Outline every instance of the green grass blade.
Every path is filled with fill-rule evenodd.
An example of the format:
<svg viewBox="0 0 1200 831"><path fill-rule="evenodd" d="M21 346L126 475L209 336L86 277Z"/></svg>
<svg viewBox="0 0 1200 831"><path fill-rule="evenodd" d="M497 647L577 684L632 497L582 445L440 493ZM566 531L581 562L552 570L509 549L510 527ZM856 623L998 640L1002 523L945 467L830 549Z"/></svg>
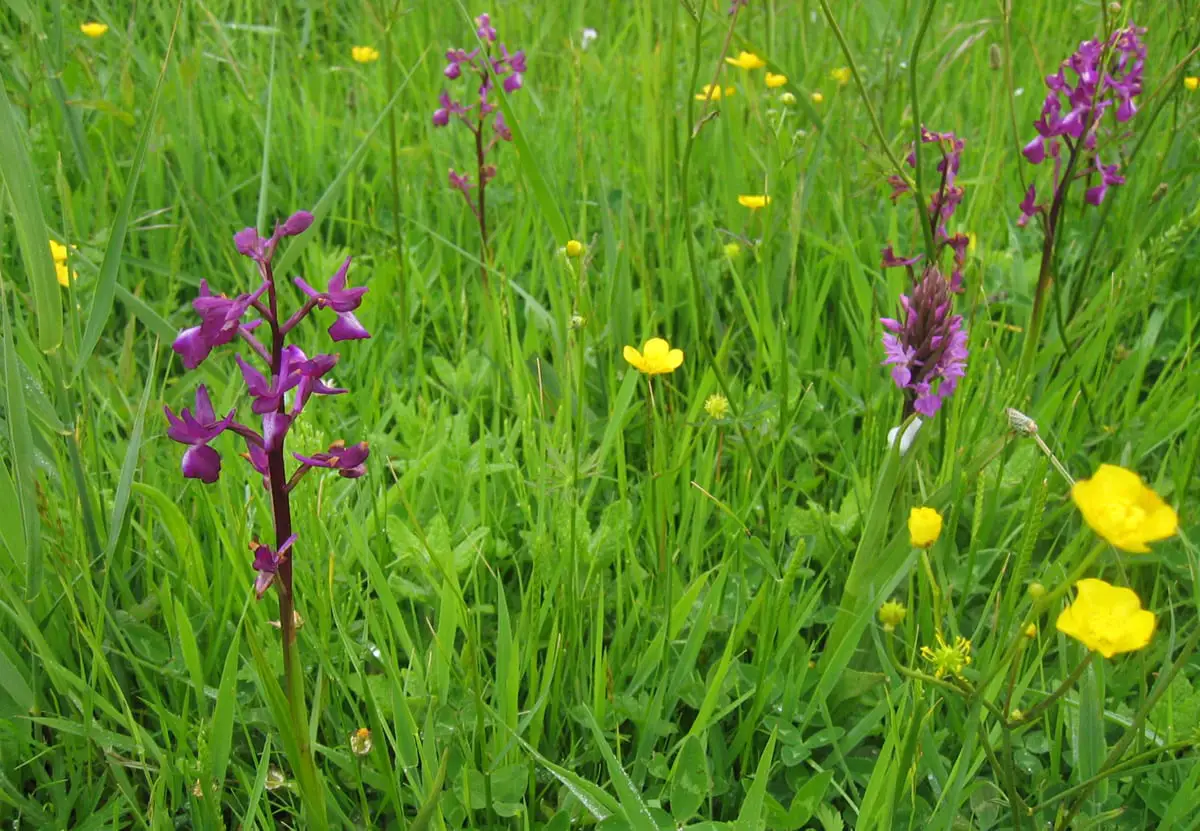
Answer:
<svg viewBox="0 0 1200 831"><path fill-rule="evenodd" d="M114 217L108 242L99 272L96 291L72 372L72 377L77 377L89 360L99 341L112 309L128 226L149 141L155 125L155 117L162 94L184 2L180 0L176 6L175 17L158 77L130 168L121 202Z"/></svg>
<svg viewBox="0 0 1200 831"><path fill-rule="evenodd" d="M61 296L50 251L38 186L31 159L17 117L2 83L0 83L0 160L0 179L7 188L12 205L14 223L25 272L29 278L36 314L39 347L45 352L53 351L61 343L63 334L63 316Z"/></svg>
<svg viewBox="0 0 1200 831"><path fill-rule="evenodd" d="M584 709L585 719L596 745L604 759L611 779L615 788L626 820L634 831L657 831L657 826L647 806L632 781L615 755L591 711Z"/></svg>
<svg viewBox="0 0 1200 831"><path fill-rule="evenodd" d="M146 412L154 384L157 359L157 345L152 355L144 389L132 427L118 484L114 498L106 547L106 557L111 558L116 549L121 532L142 447L142 439Z"/></svg>
<svg viewBox="0 0 1200 831"><path fill-rule="evenodd" d="M0 312L3 324L5 391L5 412L8 422L10 446L13 460L13 476L19 500L19 513L24 536L25 559L24 572L26 597L36 596L40 589L42 569L41 529L36 503L36 487L33 450L33 438L29 423L23 385L21 381L6 292L0 283Z"/></svg>

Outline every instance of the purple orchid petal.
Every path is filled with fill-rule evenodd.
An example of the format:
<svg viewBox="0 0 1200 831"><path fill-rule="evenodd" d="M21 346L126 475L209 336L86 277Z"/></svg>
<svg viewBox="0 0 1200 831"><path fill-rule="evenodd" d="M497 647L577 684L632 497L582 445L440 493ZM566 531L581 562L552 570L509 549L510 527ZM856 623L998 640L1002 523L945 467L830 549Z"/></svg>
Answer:
<svg viewBox="0 0 1200 831"><path fill-rule="evenodd" d="M185 453L182 460L182 472L184 477L198 479L207 484L212 484L218 480L221 468L221 462L219 453L208 445L198 444L190 447Z"/></svg>

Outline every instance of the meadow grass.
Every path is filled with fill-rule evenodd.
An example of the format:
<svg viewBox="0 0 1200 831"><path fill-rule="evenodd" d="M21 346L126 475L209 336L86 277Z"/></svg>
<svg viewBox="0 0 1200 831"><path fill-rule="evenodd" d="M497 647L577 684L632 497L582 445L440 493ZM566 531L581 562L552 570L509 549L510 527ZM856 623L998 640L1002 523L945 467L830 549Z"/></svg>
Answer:
<svg viewBox="0 0 1200 831"><path fill-rule="evenodd" d="M1200 770L1192 750L1200 715L1194 474L1200 452L1197 298L1197 98L1181 82L1198 71L1195 4L872 0L832 5L879 129L856 88L829 75L850 63L816 1L750 0L730 34L728 5L670 1L499 2L488 10L504 41L528 51L526 85L504 103L518 140L497 150L488 253L445 171L470 164L466 132L433 128L446 47L471 45L477 8L430 2L41 4L10 0L0 20L3 363L0 423L0 818L15 828L295 827L476 828L1197 828ZM374 337L343 350L336 380L352 392L313 403L291 437L296 450L369 439L368 476L357 481L311 474L295 495L297 631L309 720L298 727L287 718L275 594L255 602L248 541L271 536L271 502L229 436L219 483L185 481L159 411L184 405L203 382L220 410L247 405L237 365L221 357L185 374L170 347L202 279L231 294L254 287L254 269L231 245L243 226L267 229L297 208L314 211L314 229L281 250L276 271L320 284L352 253L351 283L371 287L358 314ZM970 333L967 377L903 458L887 444L904 404L881 362L881 324L909 288L904 269L879 269L881 248L921 249L911 198L891 204L885 179L914 136L914 100L921 123L965 138L957 229L974 235L958 306ZM1130 19L1147 28L1146 92L1121 144L1126 180L1099 209L1068 205L1048 318L1023 365L1043 238L1035 223L1017 228L1018 202L1035 170L1019 154L1045 97L1044 78L1083 41ZM1106 661L1054 629L1063 594L1043 607L1029 600L1032 581L1056 590L1086 556L1091 574L1134 589L1159 622L1148 648ZM1135 469L1180 514L1180 533L1140 556L1101 547L1070 498L1070 483L1104 462ZM648 382L621 355L656 334L686 352L682 368ZM960 677L935 678L920 648L969 637L973 660ZM944 515L942 537L926 552L912 548L904 519L920 504ZM719 58L753 50L789 79L781 90ZM77 281L58 289L45 239L68 243ZM313 745L318 783L300 783L298 729ZM737 93L712 106L692 97L718 73ZM889 598L906 604L905 622L886 632L874 613ZM1009 426L1008 406L1035 419L1045 448ZM330 347L311 321L298 334L308 352ZM380 61L352 62L353 45L376 46ZM767 193L772 204L749 212L736 197ZM715 419L704 403L720 392L731 409ZM98 39L78 31L91 19L110 25ZM559 250L573 237L586 247L578 259Z"/></svg>

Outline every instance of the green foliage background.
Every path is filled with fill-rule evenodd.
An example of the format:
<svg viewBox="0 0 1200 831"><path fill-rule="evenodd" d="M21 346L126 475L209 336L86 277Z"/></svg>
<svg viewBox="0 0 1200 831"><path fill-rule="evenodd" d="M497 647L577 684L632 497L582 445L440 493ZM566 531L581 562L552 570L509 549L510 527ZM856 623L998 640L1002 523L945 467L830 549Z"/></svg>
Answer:
<svg viewBox="0 0 1200 831"><path fill-rule="evenodd" d="M1114 15L1148 26L1147 94L1121 145L1128 179L1099 211L1071 205L1056 289L1059 299L1027 389L1015 377L1040 254L1040 231L1015 227L1023 181L1037 173L1018 156L1045 94L1041 78L1104 24L1097 3L1012 2L1009 64L1001 2L937 2L915 70L922 122L966 138L958 226L976 236L960 306L971 333L968 377L898 472L894 499L873 502L902 403L880 362L878 317L895 310L906 276L877 268L882 246L918 250L911 204L888 202L887 164L858 95L828 75L846 62L816 3L750 0L729 47L756 51L789 77L790 108L753 73L723 68L737 91L697 133L682 193L693 60L706 83L718 69L728 21L725 2L709 7L698 39L689 2L498 2L490 11L503 40L529 52L526 87L508 99L528 152L503 146L491 199L492 249L485 295L475 223L444 179L470 163L465 132L432 128L446 47L466 44L476 10L439 2L204 2L73 5L10 0L0 15L4 186L0 270L5 316L0 442L0 818L21 828L302 827L301 802L268 700L281 672L273 597L254 603L248 540L270 534L270 504L231 436L223 438L224 474L214 487L184 481L159 409L185 405L201 381L221 408L247 405L237 366L224 354L185 375L168 346L202 280L227 293L250 289L255 273L230 244L234 231L319 205L316 231L284 252L282 274L320 283L353 253L352 283L371 286L359 316L375 337L342 347L337 380L354 392L312 403L291 447L316 451L335 438L371 441L369 476L355 482L312 475L297 492L297 590L313 738L334 824L377 827L823 828L1011 828L1014 821L999 785L1011 774L1043 826L1098 766L1197 625L1195 474L1200 447L1197 299L1197 95L1183 90L1181 75L1199 73L1200 16L1194 3L1131 2ZM1181 513L1181 534L1137 559L1105 555L1098 571L1135 589L1160 622L1150 649L1101 664L1017 740L1005 773L974 739L981 715L952 695L897 674L874 621L845 663L824 657L855 549L870 522L882 529L880 564L907 557L907 509L928 503L945 513L946 529L931 558L946 620L935 622L928 587L911 561L883 592L910 605L894 649L912 666L938 624L972 639L983 671L1016 627L1028 580L1061 581L1066 557L1089 540L1063 480L1034 445L1008 433L1006 406L1021 407L1074 477L1105 461L1134 468ZM892 150L902 155L913 131L908 67L920 3L860 0L835 7ZM1183 748L1107 776L1082 807L1078 828L1194 828L1200 767ZM1195 735L1200 664L1191 657L1137 731L1134 754ZM1030 651L1019 687L1033 701L1068 675L1082 653L1047 622ZM621 360L621 348L657 334L688 353L682 369L657 381L651 421L646 382ZM43 238L71 243L75 285L57 289ZM734 412L717 423L702 405L724 383ZM588 245L581 271L559 253L566 234ZM738 193L771 193L762 213L738 207ZM85 39L77 24L93 17L111 25L103 38ZM368 726L374 748L357 757L347 737ZM351 63L354 44L379 47L379 63ZM313 322L299 336L310 352L328 341Z"/></svg>

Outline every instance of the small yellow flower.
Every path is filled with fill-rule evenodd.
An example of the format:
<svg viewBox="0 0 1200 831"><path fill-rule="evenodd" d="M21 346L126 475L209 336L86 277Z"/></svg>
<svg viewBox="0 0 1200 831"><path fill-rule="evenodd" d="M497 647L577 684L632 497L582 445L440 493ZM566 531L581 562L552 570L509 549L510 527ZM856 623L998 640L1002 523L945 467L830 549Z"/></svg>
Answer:
<svg viewBox="0 0 1200 831"><path fill-rule="evenodd" d="M1200 86L1200 77L1190 76L1183 79L1183 83L1186 90L1191 91L1196 91Z"/></svg>
<svg viewBox="0 0 1200 831"><path fill-rule="evenodd" d="M1150 550L1146 543L1167 538L1175 534L1178 528L1177 513L1151 489L1147 487L1136 473L1118 466L1102 464L1092 478L1079 480L1072 488L1072 497L1087 523L1096 533L1121 550L1134 553L1145 553Z"/></svg>
<svg viewBox="0 0 1200 831"><path fill-rule="evenodd" d="M760 209L770 204L772 198L768 195L738 195L738 203L744 207L754 210Z"/></svg>
<svg viewBox="0 0 1200 831"><path fill-rule="evenodd" d="M814 91L810 96L812 103L818 105L823 103L824 97L820 91Z"/></svg>
<svg viewBox="0 0 1200 831"><path fill-rule="evenodd" d="M785 91L780 96L780 102L786 106L791 106L795 104L796 100L795 95L789 91Z"/></svg>
<svg viewBox="0 0 1200 831"><path fill-rule="evenodd" d="M1032 639L1036 637L1038 632L1036 624L1030 623L1025 627L1024 634L1027 638Z"/></svg>
<svg viewBox="0 0 1200 831"><path fill-rule="evenodd" d="M766 63L758 56L750 52L743 51L736 57L726 57L725 61L729 64L747 70L752 70L764 67Z"/></svg>
<svg viewBox="0 0 1200 831"><path fill-rule="evenodd" d="M912 546L919 548L929 548L937 541L941 533L943 524L943 518L937 510L927 507L913 507L910 512L908 520L908 528Z"/></svg>
<svg viewBox="0 0 1200 831"><path fill-rule="evenodd" d="M350 734L349 741L350 747L354 755L363 756L369 753L373 746L371 731L367 728L363 727L354 731Z"/></svg>
<svg viewBox="0 0 1200 831"><path fill-rule="evenodd" d="M351 54L353 60L358 63L363 64L370 63L378 60L380 56L379 51L372 46L356 46L352 47Z"/></svg>
<svg viewBox="0 0 1200 831"><path fill-rule="evenodd" d="M628 363L640 372L650 375L671 373L681 365L684 359L684 352L678 348L672 349L666 340L659 338L651 338L644 343L641 351L631 346L625 346L622 354Z"/></svg>
<svg viewBox="0 0 1200 831"><path fill-rule="evenodd" d="M852 70L848 67L839 67L830 71L830 78L835 81L840 85L844 85L848 84L852 77Z"/></svg>
<svg viewBox="0 0 1200 831"><path fill-rule="evenodd" d="M715 86L709 84L705 84L702 89L701 93L695 94L695 100L702 101L709 101L711 91L711 100L718 101L725 97L729 97L735 94L736 90L733 86L726 87L723 92L719 85Z"/></svg>
<svg viewBox="0 0 1200 831"><path fill-rule="evenodd" d="M906 610L905 606L897 601L890 600L883 603L878 611L879 618L885 632L891 632L904 621L906 614Z"/></svg>
<svg viewBox="0 0 1200 831"><path fill-rule="evenodd" d="M108 30L108 25L100 22L93 21L84 23L80 25L80 31L85 35L91 38L98 38L104 35Z"/></svg>
<svg viewBox="0 0 1200 831"><path fill-rule="evenodd" d="M921 654L924 659L933 665L935 677L940 678L950 675L961 677L963 669L971 663L971 641L960 636L956 638L953 645L948 645L939 632L936 636L937 647L933 649L927 646L921 646Z"/></svg>
<svg viewBox="0 0 1200 831"><path fill-rule="evenodd" d="M1107 658L1117 654L1141 649L1149 643L1155 628L1156 618L1154 613L1142 609L1140 600L1135 592L1127 588L1113 586L1105 581L1087 577L1075 584L1077 595L1074 602L1061 612L1056 622L1057 629Z"/></svg>
<svg viewBox="0 0 1200 831"><path fill-rule="evenodd" d="M715 393L707 397L704 404L704 408L707 414L714 420L721 420L727 416L730 408L729 403L725 396L719 393Z"/></svg>
<svg viewBox="0 0 1200 831"><path fill-rule="evenodd" d="M564 249L567 256L574 258L580 256L584 250L583 244L577 240L571 239L566 244Z"/></svg>
<svg viewBox="0 0 1200 831"><path fill-rule="evenodd" d="M68 273L67 259L68 253L67 247L53 240L49 240L49 244L52 256L55 266L57 280L61 286L67 287L70 282L77 278L77 273L72 271Z"/></svg>
<svg viewBox="0 0 1200 831"><path fill-rule="evenodd" d="M740 255L741 247L737 242L729 242L723 246L723 251L725 256L730 259L735 259Z"/></svg>
<svg viewBox="0 0 1200 831"><path fill-rule="evenodd" d="M768 88L777 88L786 84L788 79L785 75L779 74L774 74L768 71L765 76L765 82Z"/></svg>

